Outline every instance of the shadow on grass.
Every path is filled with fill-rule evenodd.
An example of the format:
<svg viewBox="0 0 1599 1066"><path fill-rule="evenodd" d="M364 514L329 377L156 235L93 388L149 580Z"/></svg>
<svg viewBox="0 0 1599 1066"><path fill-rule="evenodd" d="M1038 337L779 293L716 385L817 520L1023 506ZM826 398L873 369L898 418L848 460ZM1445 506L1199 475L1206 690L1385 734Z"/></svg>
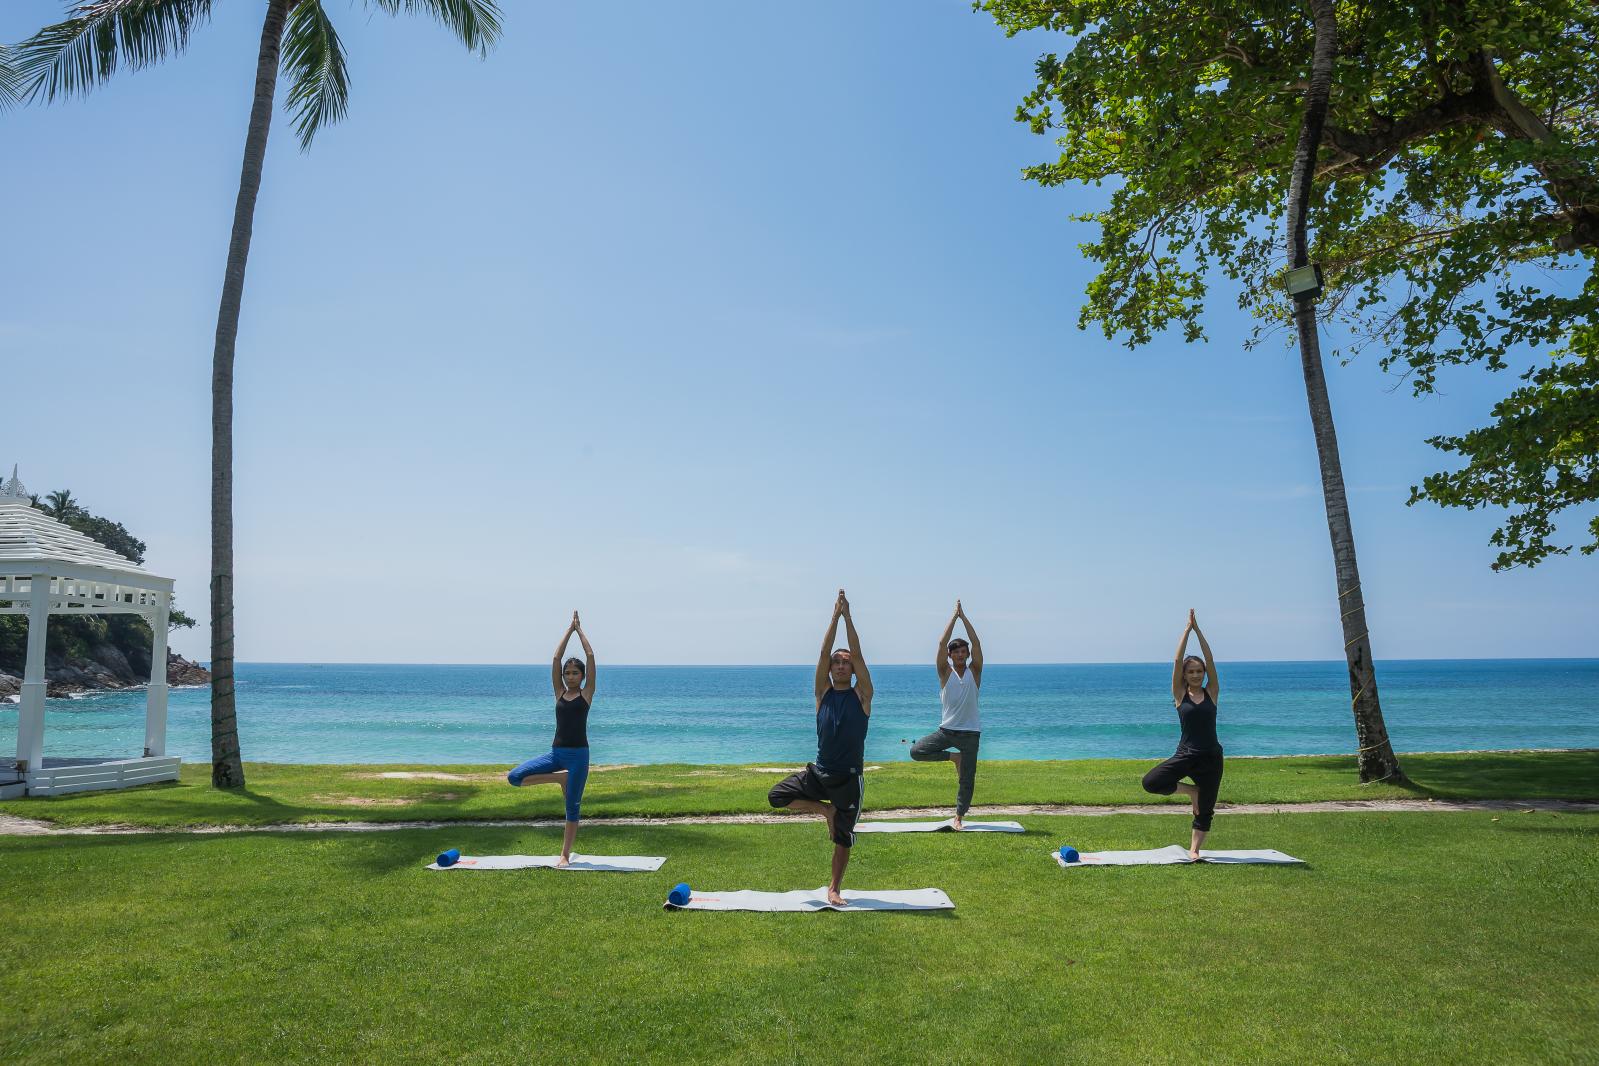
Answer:
<svg viewBox="0 0 1599 1066"><path fill-rule="evenodd" d="M1533 825L1513 823L1502 824L1501 827L1511 832L1523 834L1544 834L1573 837L1599 837L1599 823L1557 825L1537 824Z"/></svg>
<svg viewBox="0 0 1599 1066"><path fill-rule="evenodd" d="M269 796L247 789L215 790L182 782L163 782L157 784L118 789L99 789L56 796L28 797L8 803L9 811L21 817L50 821L59 820L77 811L95 812L114 798L130 807L127 813L135 816L151 814L182 812L197 815L212 813L195 807L194 801L197 796L214 792L218 795L240 800L259 809L288 810L292 808ZM219 806L213 813L225 816L234 812Z"/></svg>
<svg viewBox="0 0 1599 1066"><path fill-rule="evenodd" d="M1402 782L1386 781L1380 783L1389 787L1397 789L1408 794L1414 798L1443 798L1443 796L1434 789L1423 783L1419 783L1413 779L1408 779Z"/></svg>
<svg viewBox="0 0 1599 1066"><path fill-rule="evenodd" d="M1528 753L1520 752L1457 754L1401 754L1400 764L1422 793L1441 799L1473 799L1492 798L1593 800L1599 797L1599 748L1567 751Z"/></svg>
<svg viewBox="0 0 1599 1066"><path fill-rule="evenodd" d="M77 834L6 837L4 846L7 860L18 859L29 854L61 853L67 850L81 849L99 851L129 847L145 848L213 845L236 839L236 835L227 833L201 834L182 832L141 831L135 833Z"/></svg>
<svg viewBox="0 0 1599 1066"><path fill-rule="evenodd" d="M269 810L275 812L281 812L296 809L291 806L271 797L245 787L237 789L220 790L230 797L241 799L250 804L258 810Z"/></svg>
<svg viewBox="0 0 1599 1066"><path fill-rule="evenodd" d="M56 797L37 797L12 802L6 809L17 816L68 825L80 823L78 816L95 816L115 801L120 817L81 819L82 824L147 824L156 834L165 828L220 824L261 825L318 822L374 822L441 821L503 817L561 817L558 802L547 811L484 812L463 809L484 790L468 784L394 796L351 796L351 802L281 799L267 791L250 788L224 789L169 781L160 785L121 790L101 790Z"/></svg>

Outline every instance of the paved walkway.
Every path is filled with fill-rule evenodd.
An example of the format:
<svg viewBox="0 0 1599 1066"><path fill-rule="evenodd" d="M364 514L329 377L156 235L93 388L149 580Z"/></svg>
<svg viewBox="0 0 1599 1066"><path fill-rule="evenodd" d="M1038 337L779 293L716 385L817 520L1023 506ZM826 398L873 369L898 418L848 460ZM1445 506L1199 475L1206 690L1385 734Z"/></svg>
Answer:
<svg viewBox="0 0 1599 1066"><path fill-rule="evenodd" d="M62 827L43 821L0 814L0 836L60 836L174 833L207 834L280 832L363 832L474 827L551 828L564 824L558 819L287 823L264 825L224 825L158 828L121 825ZM1599 802L1543 800L1434 801L1430 800L1358 800L1276 804L1242 804L1218 806L1217 814L1284 814L1338 812L1462 812L1503 811L1516 812L1599 813ZM973 807L966 817L974 821L998 815L1044 815L1103 816L1123 814L1158 814L1191 816L1186 804L1104 806L1028 805ZM604 825L635 826L690 824L777 824L806 816L788 814L751 814L615 818L593 817L585 819L585 826ZM917 817L948 818L950 808L904 808L873 810L864 821Z"/></svg>

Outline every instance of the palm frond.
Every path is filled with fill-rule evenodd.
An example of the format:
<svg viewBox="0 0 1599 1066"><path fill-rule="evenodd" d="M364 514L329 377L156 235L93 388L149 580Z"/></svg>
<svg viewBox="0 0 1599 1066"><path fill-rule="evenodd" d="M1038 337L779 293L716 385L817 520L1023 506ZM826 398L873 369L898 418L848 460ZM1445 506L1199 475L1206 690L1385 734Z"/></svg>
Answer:
<svg viewBox="0 0 1599 1066"><path fill-rule="evenodd" d="M84 93L113 75L121 64L135 71L186 49L193 30L210 19L213 0L92 0L70 8L68 20L44 28L14 47L10 64L19 97L50 102L58 96Z"/></svg>
<svg viewBox="0 0 1599 1066"><path fill-rule="evenodd" d="M289 74L291 83L285 103L292 113L302 150L308 149L316 133L323 125L340 121L348 111L349 81L344 48L320 0L302 0L291 13L286 24L282 56L282 68Z"/></svg>
<svg viewBox="0 0 1599 1066"><path fill-rule="evenodd" d="M0 112L7 110L19 102L20 96L20 80L13 67L11 51L4 45L0 43Z"/></svg>
<svg viewBox="0 0 1599 1066"><path fill-rule="evenodd" d="M453 32L465 46L485 57L497 42L501 32L501 14L497 0L366 0L390 15L407 14L427 14Z"/></svg>

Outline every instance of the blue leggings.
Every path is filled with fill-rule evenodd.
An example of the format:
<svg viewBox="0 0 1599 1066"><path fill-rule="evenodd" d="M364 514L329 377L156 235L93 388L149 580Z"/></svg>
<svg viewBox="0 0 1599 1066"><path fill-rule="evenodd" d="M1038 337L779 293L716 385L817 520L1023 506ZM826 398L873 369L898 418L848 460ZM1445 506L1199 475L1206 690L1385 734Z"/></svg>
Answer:
<svg viewBox="0 0 1599 1066"><path fill-rule="evenodd" d="M575 822L579 820L581 800L589 769L589 748L555 747L545 754L523 762L508 773L507 780L512 786L520 786L524 778L531 775L554 773L564 769L567 773L565 808L566 821Z"/></svg>

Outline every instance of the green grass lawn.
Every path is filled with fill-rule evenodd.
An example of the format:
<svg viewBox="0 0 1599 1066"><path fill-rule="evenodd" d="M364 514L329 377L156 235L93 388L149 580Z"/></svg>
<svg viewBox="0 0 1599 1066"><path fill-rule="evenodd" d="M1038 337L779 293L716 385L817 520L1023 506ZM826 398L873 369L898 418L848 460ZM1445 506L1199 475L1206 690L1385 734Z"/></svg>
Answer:
<svg viewBox="0 0 1599 1066"><path fill-rule="evenodd" d="M134 789L6 801L0 811L66 825L125 824L160 827L205 824L261 824L359 819L387 821L561 817L560 793L553 785L512 789L503 779L508 766L327 766L248 763L246 791L229 792L210 789L208 764L185 765L180 783ZM1417 785L1415 790L1359 783L1351 756L1228 759L1221 794L1223 804L1395 798L1483 799L1488 798L1599 800L1599 749L1588 751L1405 755L1402 763ZM593 772L584 797L584 816L656 816L767 811L766 792L782 775L740 766L655 765ZM975 797L978 804L1118 804L1159 802L1142 791L1139 782L1153 760L1084 760L1076 761L986 761L980 764ZM867 810L953 804L955 785L951 766L888 762L868 774ZM447 779L381 777L395 771L450 775Z"/></svg>
<svg viewBox="0 0 1599 1066"><path fill-rule="evenodd" d="M665 913L659 903L679 879L703 889L815 887L824 881L828 847L819 824L585 826L579 851L668 855L658 874L427 873L422 864L447 845L478 853L552 853L557 830L469 827L365 833L4 838L0 1043L6 1062L531 1061L946 1062L1590 1062L1599 1034L1599 815L1363 812L1217 817L1216 847L1276 847L1309 860L1308 867L1165 867L1060 871L1046 852L1064 841L1088 850L1181 843L1183 825L1164 816L1022 816L1028 835L862 837L846 885L857 889L944 887L958 910L921 914Z"/></svg>

